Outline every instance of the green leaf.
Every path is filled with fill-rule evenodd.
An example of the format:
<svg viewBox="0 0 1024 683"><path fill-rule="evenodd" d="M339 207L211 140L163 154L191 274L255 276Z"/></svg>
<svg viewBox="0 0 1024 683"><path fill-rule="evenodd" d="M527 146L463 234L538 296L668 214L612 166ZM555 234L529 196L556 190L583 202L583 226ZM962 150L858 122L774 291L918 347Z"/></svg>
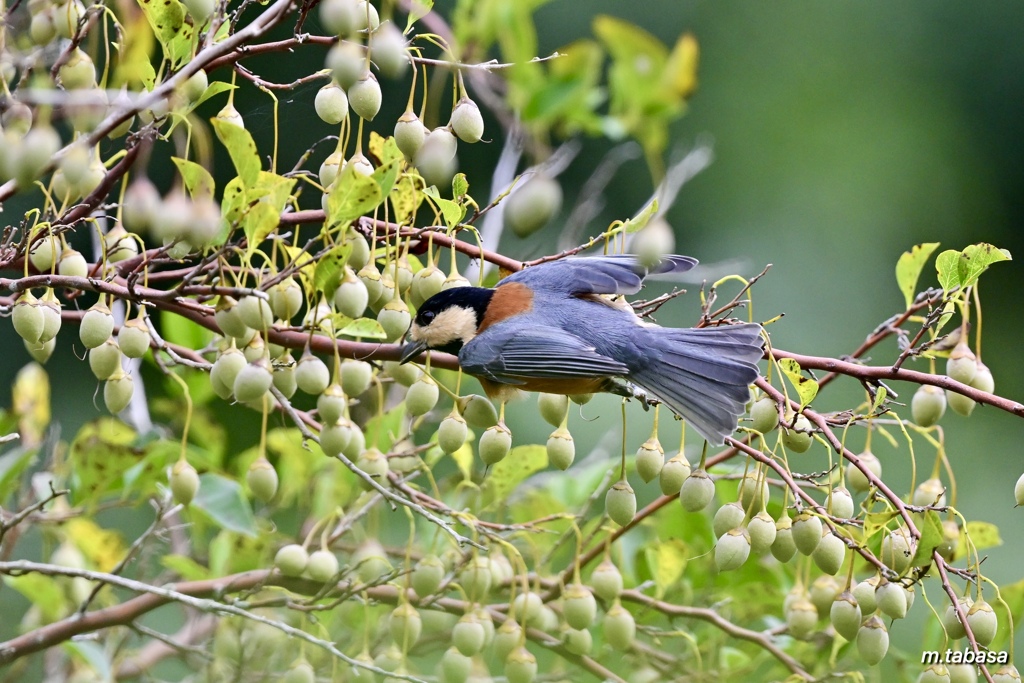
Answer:
<svg viewBox="0 0 1024 683"><path fill-rule="evenodd" d="M541 445L526 445L513 448L506 458L491 467L484 485L490 503L503 502L518 485L533 473L547 467L548 463L546 447Z"/></svg>
<svg viewBox="0 0 1024 683"><path fill-rule="evenodd" d="M352 321L337 333L342 336L384 340L387 336L381 325L375 319L367 318L361 318Z"/></svg>
<svg viewBox="0 0 1024 683"><path fill-rule="evenodd" d="M389 196L394 213L394 220L401 224L407 224L411 223L424 197L417 180L410 175L404 174L399 178L395 187Z"/></svg>
<svg viewBox="0 0 1024 683"><path fill-rule="evenodd" d="M99 643L86 640L69 640L62 643L63 648L86 663L95 673L98 680L106 681L112 680L110 660L104 648Z"/></svg>
<svg viewBox="0 0 1024 683"><path fill-rule="evenodd" d="M177 0L139 0L140 7L150 23L156 37L163 47L166 56L170 58L168 44L179 33L184 25L186 12L184 6Z"/></svg>
<svg viewBox="0 0 1024 683"><path fill-rule="evenodd" d="M337 244L325 255L316 262L313 280L314 287L317 291L330 295L337 289L344 269L352 250L352 244L342 242Z"/></svg>
<svg viewBox="0 0 1024 683"><path fill-rule="evenodd" d="M373 172L371 176L380 188L381 201L391 193L396 181L404 158L392 136L382 140L379 158L381 163Z"/></svg>
<svg viewBox="0 0 1024 683"><path fill-rule="evenodd" d="M251 187L258 181L261 165L256 146L249 132L242 127L214 117L211 121L218 138L228 151L242 184L246 188Z"/></svg>
<svg viewBox="0 0 1024 683"><path fill-rule="evenodd" d="M622 227L626 234L636 233L645 227L658 210L658 201L653 198L648 205L632 218L625 222Z"/></svg>
<svg viewBox="0 0 1024 683"><path fill-rule="evenodd" d="M431 199L441 212L446 224L449 228L453 228L460 223L465 214L465 210L463 206L454 201L446 199L440 197L438 190L434 185L423 190L423 194Z"/></svg>
<svg viewBox="0 0 1024 683"><path fill-rule="evenodd" d="M192 581L205 580L210 577L210 570L200 564L190 557L178 554L172 554L161 557L160 561L162 566L171 571L177 573L184 581Z"/></svg>
<svg viewBox="0 0 1024 683"><path fill-rule="evenodd" d="M275 231L280 222L280 211L270 203L257 200L246 213L242 224L247 240L247 251L250 255L254 253L265 238Z"/></svg>
<svg viewBox="0 0 1024 683"><path fill-rule="evenodd" d="M382 452L386 453L390 450L396 439L402 432L402 425L406 412L405 402L400 402L393 408L382 415L378 414L367 421L364 432L368 443L372 444Z"/></svg>
<svg viewBox="0 0 1024 683"><path fill-rule="evenodd" d="M245 571L267 567L270 560L272 533L267 529L255 536L243 535L226 530L220 532L209 545L209 557L210 571L213 576L219 577Z"/></svg>
<svg viewBox="0 0 1024 683"><path fill-rule="evenodd" d="M992 244L983 243L967 246L961 253L958 262L958 271L961 287L966 287L974 285L980 276L991 264L1012 259L1008 250L995 248Z"/></svg>
<svg viewBox="0 0 1024 683"><path fill-rule="evenodd" d="M71 485L73 500L76 504L96 503L103 494L118 490L123 486L122 474L140 461L143 452L134 447L137 436L135 431L114 417L104 416L82 426L71 443L68 462L71 466Z"/></svg>
<svg viewBox="0 0 1024 683"><path fill-rule="evenodd" d="M211 174L202 166L194 162L176 157L172 157L172 160L178 168L190 196L194 199L198 197L213 198L215 189L215 182Z"/></svg>
<svg viewBox="0 0 1024 683"><path fill-rule="evenodd" d="M911 306L915 296L918 279L925 264L939 244L938 242L916 245L909 251L903 253L896 264L896 277L899 288L904 295L907 308Z"/></svg>
<svg viewBox="0 0 1024 683"><path fill-rule="evenodd" d="M876 390L870 413L875 413L882 406L887 395L887 389L883 386L879 386Z"/></svg>
<svg viewBox="0 0 1024 683"><path fill-rule="evenodd" d="M1002 541L997 526L988 522L976 521L968 521L961 533L969 536L975 547L978 551L1002 545ZM966 549L967 545L962 538L959 547Z"/></svg>
<svg viewBox="0 0 1024 683"><path fill-rule="evenodd" d="M416 21L427 15L433 6L433 0L411 0L407 10L408 11L407 24L403 33L408 33Z"/></svg>
<svg viewBox="0 0 1024 683"><path fill-rule="evenodd" d="M655 582L656 594L658 600L665 596L666 591L674 585L682 575L687 563L687 559L690 554L689 550L684 542L676 537L655 544L649 545L644 549L648 566Z"/></svg>
<svg viewBox="0 0 1024 683"><path fill-rule="evenodd" d="M192 106L192 110L206 101L219 94L225 92L235 89L237 86L225 81L214 81L208 85L207 89L203 93L196 102Z"/></svg>
<svg viewBox="0 0 1024 683"><path fill-rule="evenodd" d="M165 310L160 310L160 324L161 336L170 343L192 349L202 349L215 337L213 332L195 322L184 317Z"/></svg>
<svg viewBox="0 0 1024 683"><path fill-rule="evenodd" d="M779 364L783 372L797 391L800 401L801 408L807 405L816 397L818 389L818 385L816 381L802 374L802 369L797 361L790 359L780 359Z"/></svg>
<svg viewBox="0 0 1024 683"><path fill-rule="evenodd" d="M250 537L256 537L255 521L250 506L237 482L217 474L207 473L200 475L200 486L196 496L192 503L192 508L202 512L213 522L224 529L234 531Z"/></svg>
<svg viewBox="0 0 1024 683"><path fill-rule="evenodd" d="M938 276L938 281L944 292L948 292L960 285L960 279L958 270L960 253L955 250L946 250L938 255L936 259L936 268Z"/></svg>
<svg viewBox="0 0 1024 683"><path fill-rule="evenodd" d="M3 579L3 584L19 592L34 605L39 607L45 622L51 622L56 621L65 615L66 607L66 601L63 589L56 578L36 573L27 573L19 576L5 575Z"/></svg>
<svg viewBox="0 0 1024 683"><path fill-rule="evenodd" d="M372 211L383 201L383 197L380 186L372 176L364 176L356 171L353 165L349 164L344 169L336 180L328 196L328 205L327 210L329 227L348 223L356 218Z"/></svg>
<svg viewBox="0 0 1024 683"><path fill-rule="evenodd" d="M944 542L944 536L941 518L934 510L927 510L923 521L917 525L921 535L912 563L913 566L924 566L932 563L932 552Z"/></svg>
<svg viewBox="0 0 1024 683"><path fill-rule="evenodd" d="M864 538L869 539L881 530L886 527L889 522L899 515L899 512L895 510L888 510L884 511L867 513L864 524Z"/></svg>
<svg viewBox="0 0 1024 683"><path fill-rule="evenodd" d="M33 448L16 448L0 456L0 505L4 502L10 494L16 491L21 481L21 476L28 467L34 463L37 449Z"/></svg>
<svg viewBox="0 0 1024 683"><path fill-rule="evenodd" d="M457 199L461 198L468 193L469 184L465 174L460 172L453 177L452 184L453 196Z"/></svg>

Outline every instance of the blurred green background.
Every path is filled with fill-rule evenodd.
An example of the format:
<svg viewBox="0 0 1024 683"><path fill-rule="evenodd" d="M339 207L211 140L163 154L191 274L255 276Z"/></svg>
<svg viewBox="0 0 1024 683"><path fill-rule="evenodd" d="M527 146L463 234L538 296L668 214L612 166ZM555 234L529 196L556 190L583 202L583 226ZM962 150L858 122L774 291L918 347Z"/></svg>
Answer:
<svg viewBox="0 0 1024 683"><path fill-rule="evenodd" d="M775 266L755 290L756 318L787 315L770 329L776 345L791 351L835 356L852 351L877 324L904 306L892 272L898 256L917 242L938 241L944 250L986 240L1024 259L1024 188L1024 5L1011 1L967 5L948 1L751 3L732 0L558 1L543 5L536 13L541 56L591 33L591 20L601 12L636 22L670 46L683 31L693 32L701 46L699 85L687 115L674 126L671 145L691 146L704 135L713 138L715 162L685 187L667 217L676 232L677 250L710 263L738 259L748 277L770 262ZM965 517L998 523L1005 545L987 552L986 573L1000 584L1024 577L1016 552L1024 545L1023 511L1013 510L1013 483L1024 468L1019 448L1024 422L994 409L980 406L969 420L947 413L947 450L959 483L959 506ZM1019 363L1022 265L1017 261L997 265L983 277L984 359L994 374L998 394L1024 398L1024 367ZM85 363L72 358L68 334L49 366L54 384L54 413L67 436L98 412L92 402L95 383ZM624 165L609 188L606 209L590 228L591 235L642 207L651 192L650 175L640 161ZM301 151L327 132L312 113L313 87L299 91L282 107L282 164L290 166ZM323 52L313 49L279 59L253 60L253 68L270 80L287 81L321 67ZM499 139L461 155L474 197L481 200L502 144ZM593 139L562 177L568 211L591 170L612 143ZM575 431L581 457L608 431L618 430L616 401L595 401L585 414L604 418ZM235 100L258 140L269 141L273 122L266 98L248 88ZM899 491L910 482L907 449L893 450L876 441L888 481ZM501 248L511 256L534 257L550 251L558 237L556 226L524 242L506 237ZM6 321L0 380L6 387L28 357ZM660 313L661 324L689 324L696 318L697 286ZM858 385L845 379L814 404L825 411L849 406L862 398ZM916 618L893 629L897 644L916 652L925 610L915 610ZM404 93L376 119L375 129L388 131L405 103ZM891 341L873 350L872 361L883 365L896 355ZM634 408L636 445L645 437L647 418ZM818 447L807 456L807 470L819 469L825 453ZM166 190L170 169L152 168L156 180ZM239 451L256 436L234 430ZM931 454L920 448L919 466L930 470ZM510 409L524 418L533 408L522 403ZM217 157L221 178L230 167L225 157ZM528 438L546 439L547 429L539 426ZM855 450L864 442L860 430L850 437ZM908 401L913 387L896 385ZM935 282L931 266L922 282ZM12 221L16 205L4 213ZM443 14L452 3L438 3Z"/></svg>

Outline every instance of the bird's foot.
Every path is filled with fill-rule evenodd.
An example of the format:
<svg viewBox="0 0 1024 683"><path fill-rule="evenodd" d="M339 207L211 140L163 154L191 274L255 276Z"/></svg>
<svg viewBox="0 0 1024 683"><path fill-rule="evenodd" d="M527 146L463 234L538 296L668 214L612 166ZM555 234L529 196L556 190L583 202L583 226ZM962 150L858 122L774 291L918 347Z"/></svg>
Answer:
<svg viewBox="0 0 1024 683"><path fill-rule="evenodd" d="M633 399L638 400L646 412L652 406L660 405L661 401L655 397L649 395L645 389L631 382L620 380L611 380L610 392L624 397L628 399Z"/></svg>

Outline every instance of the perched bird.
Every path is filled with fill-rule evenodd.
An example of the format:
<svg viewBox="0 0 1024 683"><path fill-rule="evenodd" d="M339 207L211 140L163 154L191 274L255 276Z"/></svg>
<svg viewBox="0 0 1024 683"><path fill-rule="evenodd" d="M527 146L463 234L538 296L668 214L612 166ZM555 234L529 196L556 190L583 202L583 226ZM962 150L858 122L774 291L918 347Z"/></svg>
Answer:
<svg viewBox="0 0 1024 683"><path fill-rule="evenodd" d="M642 320L618 295L638 293L645 276L687 271L697 264L696 258L668 255L649 268L634 255L560 259L524 269L505 278L495 288L461 287L442 291L423 303L411 325L401 361L408 362L429 348L457 355L462 370L478 378L489 396L505 402L518 390L574 395L605 391L628 396L641 396L631 385L639 387L686 420L709 442L718 445L734 431L749 399L749 386L759 375L757 362L762 356L761 326L753 323L689 329L664 328Z"/></svg>

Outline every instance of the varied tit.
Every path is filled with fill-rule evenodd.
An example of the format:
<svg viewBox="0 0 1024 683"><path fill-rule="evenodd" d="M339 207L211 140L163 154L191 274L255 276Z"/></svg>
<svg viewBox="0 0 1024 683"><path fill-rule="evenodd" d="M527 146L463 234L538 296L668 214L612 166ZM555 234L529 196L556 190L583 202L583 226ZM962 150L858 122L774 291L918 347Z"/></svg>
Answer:
<svg viewBox="0 0 1024 683"><path fill-rule="evenodd" d="M632 255L562 259L527 268L505 278L495 288L461 287L442 291L422 304L409 330L409 341L403 349L402 362L407 362L429 348L457 355L462 370L478 378L489 396L505 402L518 390L574 395L606 391L626 395L634 395L622 379L643 389L691 424L708 441L717 445L733 432L750 396L749 387L759 375L757 361L763 356L760 324L740 324L694 329L664 328L641 320L617 295L638 293L645 276L687 271L696 265L696 258L671 255L648 267Z"/></svg>

